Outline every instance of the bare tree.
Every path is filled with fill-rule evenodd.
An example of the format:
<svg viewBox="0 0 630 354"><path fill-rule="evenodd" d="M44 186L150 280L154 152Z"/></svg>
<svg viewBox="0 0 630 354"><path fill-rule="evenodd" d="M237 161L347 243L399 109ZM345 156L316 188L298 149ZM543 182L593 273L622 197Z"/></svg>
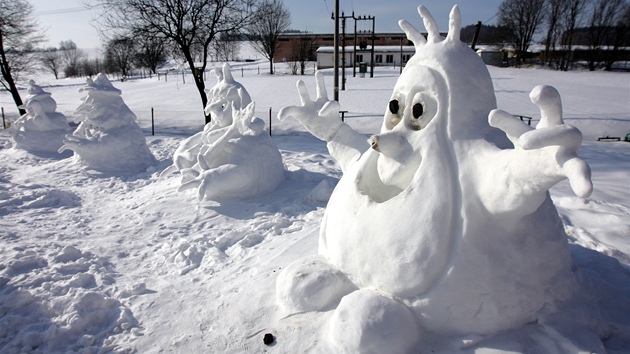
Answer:
<svg viewBox="0 0 630 354"><path fill-rule="evenodd" d="M16 85L19 73L28 69L31 65L34 58L32 49L35 44L42 41L43 37L37 33L38 26L33 16L33 7L27 0L2 0L0 3L0 69L1 75L0 82L5 89L10 92L19 112L23 115L27 112L21 107L23 103Z"/></svg>
<svg viewBox="0 0 630 354"><path fill-rule="evenodd" d="M544 18L545 14L544 8L545 0L504 0L500 5L498 10L499 16L499 24L508 28L514 39L514 44L517 57L517 66L520 64L532 41L533 37L537 32Z"/></svg>
<svg viewBox="0 0 630 354"><path fill-rule="evenodd" d="M589 21L588 41L590 51L587 59L589 70L594 71L598 62L605 56L602 53L602 46L608 44L612 41L616 31L615 27L621 19L620 15L624 14L623 10L626 4L624 0L594 0L593 7Z"/></svg>
<svg viewBox="0 0 630 354"><path fill-rule="evenodd" d="M567 7L567 0L547 0L547 10L548 14L546 18L547 20L547 32L544 40L545 46L544 59L547 65L551 65L552 59L550 56L551 51L555 52L556 45L558 41L560 29L559 23L561 18L562 12Z"/></svg>
<svg viewBox="0 0 630 354"><path fill-rule="evenodd" d="M63 54L64 60L64 73L66 77L73 77L80 76L81 70L81 61L87 56L81 49L77 48L77 45L71 40L70 40L60 42L59 49Z"/></svg>
<svg viewBox="0 0 630 354"><path fill-rule="evenodd" d="M572 55L575 31L577 27L579 27L583 17L583 13L589 0L567 0L567 5L561 17L561 27L563 31L561 42L564 53L560 63L560 70L567 71L572 61Z"/></svg>
<svg viewBox="0 0 630 354"><path fill-rule="evenodd" d="M123 77L129 76L133 67L133 62L136 55L136 47L134 41L129 37L119 37L109 40L106 47L106 59L108 62L110 67L120 71Z"/></svg>
<svg viewBox="0 0 630 354"><path fill-rule="evenodd" d="M226 61L235 60L239 52L240 42L237 34L223 33L220 37L213 40L211 45L213 56L216 61Z"/></svg>
<svg viewBox="0 0 630 354"><path fill-rule="evenodd" d="M316 37L308 36L302 36L292 41L292 48L291 57L288 64L292 74L296 76L299 70L300 75L304 75L306 70L306 64L312 54L314 44L317 39Z"/></svg>
<svg viewBox="0 0 630 354"><path fill-rule="evenodd" d="M40 52L39 56L39 60L42 66L45 70L51 72L54 76L57 80L60 72L61 72L63 64L63 56L61 52L56 48L52 47Z"/></svg>
<svg viewBox="0 0 630 354"><path fill-rule="evenodd" d="M104 31L110 30L150 37L157 37L164 38L171 45L177 49L193 73L200 73L205 71L211 42L222 33L233 33L246 26L251 19L254 0L97 0L102 10L102 26ZM206 106L207 100L203 75L194 74L194 81L201 99L202 107ZM210 122L210 117L206 116L206 123Z"/></svg>
<svg viewBox="0 0 630 354"><path fill-rule="evenodd" d="M166 47L165 42L163 39L155 37L147 37L137 36L136 40L138 47L138 51L135 60L137 66L149 69L153 74L157 74L157 67L165 60Z"/></svg>
<svg viewBox="0 0 630 354"><path fill-rule="evenodd" d="M268 59L270 64L270 74L274 74L273 65L273 60L280 43L278 39L281 33L287 30L291 24L290 13L281 0L263 0L256 14L256 19L251 25L249 29L254 49L260 53Z"/></svg>
<svg viewBox="0 0 630 354"><path fill-rule="evenodd" d="M605 60L605 70L610 71L614 62L620 60L622 56L620 52L621 47L630 47L630 3L626 2L623 6L623 10L620 13L619 20L616 26L613 41L613 47L609 54Z"/></svg>

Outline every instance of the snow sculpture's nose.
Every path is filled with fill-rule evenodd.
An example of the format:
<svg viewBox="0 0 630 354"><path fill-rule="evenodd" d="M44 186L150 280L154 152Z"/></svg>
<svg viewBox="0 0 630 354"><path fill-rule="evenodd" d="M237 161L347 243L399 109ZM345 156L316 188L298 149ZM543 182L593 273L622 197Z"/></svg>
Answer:
<svg viewBox="0 0 630 354"><path fill-rule="evenodd" d="M374 135L370 137L369 142L371 146L371 148L377 151L378 152L380 152L378 144L378 139L379 139L377 135Z"/></svg>

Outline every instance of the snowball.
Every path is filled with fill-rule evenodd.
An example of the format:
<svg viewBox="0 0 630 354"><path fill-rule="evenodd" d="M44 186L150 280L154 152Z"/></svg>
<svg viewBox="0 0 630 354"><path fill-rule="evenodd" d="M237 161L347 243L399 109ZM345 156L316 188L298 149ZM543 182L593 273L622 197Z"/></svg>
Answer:
<svg viewBox="0 0 630 354"><path fill-rule="evenodd" d="M371 290L363 289L354 292L344 297L335 311L330 321L329 330L329 339L333 344L336 352L345 353L380 354L385 353L410 353L420 338L420 330L410 310L403 304L395 300Z"/></svg>
<svg viewBox="0 0 630 354"><path fill-rule="evenodd" d="M276 284L276 291L278 299L287 311L291 312L314 311L321 311L330 309L337 305L341 297L351 292L355 288L349 280L338 270L333 267L321 256L313 255L296 261L287 266L279 275Z"/></svg>

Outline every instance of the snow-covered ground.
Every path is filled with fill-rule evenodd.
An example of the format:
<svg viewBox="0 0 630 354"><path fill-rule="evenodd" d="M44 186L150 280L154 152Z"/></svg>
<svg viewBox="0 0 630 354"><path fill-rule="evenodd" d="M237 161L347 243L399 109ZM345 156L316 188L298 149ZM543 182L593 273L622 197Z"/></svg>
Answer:
<svg viewBox="0 0 630 354"><path fill-rule="evenodd" d="M129 175L87 172L70 158L46 154L35 155L11 148L11 137L3 130L0 141L0 352L120 352L235 353L272 352L276 353L329 352L322 336L331 313L283 316L276 301L276 277L292 261L317 252L320 224L329 195L341 176L340 166L330 157L325 143L311 136L296 120L277 121L276 114L283 106L299 104L294 75L267 75L265 61L252 63L232 63L234 78L246 88L257 107L257 115L267 121L272 110L272 136L282 155L286 169L284 182L270 194L245 200L219 203L199 200L193 191L178 192L179 182L177 175L159 176L172 162L173 153L182 140L203 128L202 106L191 77L169 76L113 82L143 128L149 148L160 163L146 171ZM577 198L565 180L550 191L565 227L574 259L594 277L602 277L621 290L627 304L630 291L630 142L597 142L598 136L624 136L630 132L630 74L597 72L563 72L489 67L500 109L532 118L535 125L541 114L527 95L538 84L554 85L562 95L565 121L581 129L585 140L578 154L591 166L594 191L588 199ZM399 69L376 68L375 78L354 78L349 70L346 87L339 95L348 125L367 136L379 131ZM34 78L57 102L57 110L73 121L85 79L55 80L46 74ZM517 348L500 345L525 335L530 328L476 342L478 352L514 351L543 352L549 349L536 343ZM630 336L606 342L608 352L630 352ZM9 94L1 92L0 103L11 119L17 118ZM630 308L617 308L620 322L630 329ZM277 340L270 347L262 343L265 333L272 333ZM302 77L311 92L316 87L313 75ZM151 108L155 113L156 135L151 135ZM606 300L606 311L614 311L614 300ZM324 71L330 87L333 72ZM208 88L217 81L207 74ZM275 64L281 72L284 64Z"/></svg>

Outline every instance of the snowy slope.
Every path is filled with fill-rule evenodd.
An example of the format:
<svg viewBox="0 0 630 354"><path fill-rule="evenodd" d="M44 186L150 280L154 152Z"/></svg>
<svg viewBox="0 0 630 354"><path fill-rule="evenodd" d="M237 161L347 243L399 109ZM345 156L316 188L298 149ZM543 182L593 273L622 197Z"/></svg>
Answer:
<svg viewBox="0 0 630 354"><path fill-rule="evenodd" d="M321 337L329 314L306 313L283 318L277 306L275 292L277 274L292 261L317 252L318 229L329 195L342 174L339 167L331 158L324 143L311 136L295 121L278 122L274 117L281 107L299 102L294 76L257 74L256 65L266 68L265 62L246 65L241 78L238 65L233 66L234 77L248 89L262 119L268 120L268 107L272 107L274 138L286 167L285 178L278 189L264 196L229 203L198 202L193 191L178 192L178 176L157 177L167 166L180 141L200 129L203 121L198 95L190 80L154 78L114 82L126 103L139 118L151 151L160 163L145 172L129 175L86 172L67 158L50 155L34 155L10 148L10 138L4 131L0 137L0 302L0 352L110 351L151 353L166 352L294 353L299 352L329 352ZM584 200L575 196L565 181L551 191L571 243L574 259L599 286L610 286L610 295L630 297L630 187L630 143L597 143L599 135L624 136L630 131L628 100L630 81L627 74L504 69L490 67L499 108L538 119L540 114L527 95L536 84L553 84L563 96L565 121L581 128L586 140L579 153L593 168L594 195ZM374 78L348 78L347 88L339 98L350 125L367 136L378 131L398 73L396 69L378 69ZM465 343L483 353L509 349L516 352L549 352L547 344L518 342L538 329L532 326L483 340L470 337ZM55 80L43 75L35 79L58 102L58 110L71 118L80 103L82 80ZM616 299L602 299L603 311L617 312L621 326L610 333L630 328L630 309L616 307ZM609 352L630 352L630 338L614 336L607 343ZM150 136L150 108L155 108L157 135ZM3 91L0 102L11 117L11 98ZM277 341L267 348L262 341L264 333L273 333ZM303 77L309 89L316 87L313 76ZM505 343L522 343L521 347L507 347ZM208 76L209 87L216 81Z"/></svg>

